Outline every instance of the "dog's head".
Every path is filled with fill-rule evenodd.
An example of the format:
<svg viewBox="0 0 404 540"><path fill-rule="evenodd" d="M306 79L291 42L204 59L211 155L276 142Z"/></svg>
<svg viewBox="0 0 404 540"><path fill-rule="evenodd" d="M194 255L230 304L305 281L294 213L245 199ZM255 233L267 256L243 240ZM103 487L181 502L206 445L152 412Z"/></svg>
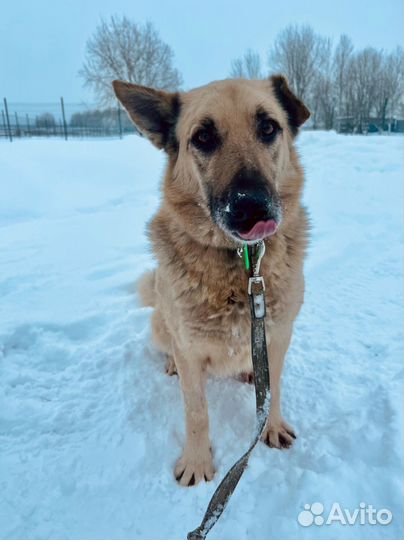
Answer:
<svg viewBox="0 0 404 540"><path fill-rule="evenodd" d="M292 199L301 194L292 145L294 136L310 114L307 108L291 91L284 77L277 75L265 80L223 80L185 93L170 93L114 80L113 85L117 96L140 131L158 147L164 149L170 157L170 177L166 192L179 213L187 211L190 219L198 222L203 236L201 220L207 218L216 243L237 242L254 242L276 233Z"/></svg>

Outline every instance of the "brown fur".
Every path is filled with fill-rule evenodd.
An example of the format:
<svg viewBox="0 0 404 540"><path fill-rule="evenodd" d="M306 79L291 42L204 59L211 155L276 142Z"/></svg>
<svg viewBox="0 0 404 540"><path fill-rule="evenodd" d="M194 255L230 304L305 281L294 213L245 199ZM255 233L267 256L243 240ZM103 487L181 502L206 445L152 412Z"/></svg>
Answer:
<svg viewBox="0 0 404 540"><path fill-rule="evenodd" d="M220 196L241 167L254 167L262 171L280 198L283 218L277 233L266 239L266 253L261 267L266 286L268 347L269 351L272 399L270 417L263 439L272 447L289 447L295 437L292 429L282 418L280 406L280 379L284 357L290 342L293 322L302 304L304 287L303 264L308 228L306 214L300 202L303 180L303 175L293 143L295 132L310 114L302 103L291 92L284 77L277 76L265 81L228 80L216 82L183 94L170 94L116 81L114 87L117 95L141 131L168 154L168 163L164 181L162 205L150 225L150 236L158 265L156 272L143 277L139 285L139 292L145 304L154 306L153 335L156 346L168 356L167 372L171 374L178 371L183 392L186 416L187 438L183 454L176 466L175 473L182 485L189 485L212 477L214 473L209 436L208 416L204 385L207 372L227 376L251 372L250 321L247 294L247 276L243 264L236 251L239 242L212 220L209 195ZM203 155L191 145L190 137L205 116L212 116L222 136L222 145L210 156ZM274 143L268 146L258 143L251 125L257 108L263 108L282 128Z"/></svg>

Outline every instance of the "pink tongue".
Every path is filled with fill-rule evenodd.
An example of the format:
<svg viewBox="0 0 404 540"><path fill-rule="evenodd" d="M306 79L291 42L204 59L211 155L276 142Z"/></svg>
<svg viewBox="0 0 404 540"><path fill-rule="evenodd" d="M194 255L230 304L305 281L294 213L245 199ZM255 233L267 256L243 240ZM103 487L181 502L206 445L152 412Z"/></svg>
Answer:
<svg viewBox="0 0 404 540"><path fill-rule="evenodd" d="M277 223L273 219L265 221L260 221L255 224L250 231L243 233L239 233L239 236L244 239L249 241L254 240L260 240L275 233L277 227Z"/></svg>

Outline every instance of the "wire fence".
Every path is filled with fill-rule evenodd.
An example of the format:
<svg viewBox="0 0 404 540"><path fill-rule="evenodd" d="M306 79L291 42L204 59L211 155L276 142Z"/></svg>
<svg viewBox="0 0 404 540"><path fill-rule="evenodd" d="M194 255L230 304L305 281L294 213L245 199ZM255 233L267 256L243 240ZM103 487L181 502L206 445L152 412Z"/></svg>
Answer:
<svg viewBox="0 0 404 540"><path fill-rule="evenodd" d="M5 97L0 104L0 140L3 138L11 141L16 138L29 137L57 137L67 139L71 138L98 137L122 137L126 134L138 132L124 111L118 103L116 107L105 109L99 109L95 103L65 103L62 97L59 102L41 103L24 103L8 102ZM403 119L389 118L383 119L375 118L365 118L361 124L360 133L403 133L404 129ZM353 117L337 118L336 129L338 133L356 133L354 127L357 123ZM309 122L306 129L313 129Z"/></svg>
<svg viewBox="0 0 404 540"><path fill-rule="evenodd" d="M65 103L62 97L59 102L43 103L23 103L9 102L5 97L0 105L0 137L11 141L16 138L29 137L58 137L66 139L81 137L121 137L129 133L137 133L136 129L127 116L124 110L118 105L114 108L100 109L94 104L88 103Z"/></svg>

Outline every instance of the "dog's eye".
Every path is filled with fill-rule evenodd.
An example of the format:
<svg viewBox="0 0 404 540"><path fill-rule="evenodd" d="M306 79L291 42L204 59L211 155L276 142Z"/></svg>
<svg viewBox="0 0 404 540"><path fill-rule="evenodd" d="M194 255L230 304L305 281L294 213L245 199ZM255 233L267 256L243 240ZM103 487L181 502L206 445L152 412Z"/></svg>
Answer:
<svg viewBox="0 0 404 540"><path fill-rule="evenodd" d="M260 121L258 127L258 135L260 139L264 142L269 142L273 140L277 133L279 129L278 125L272 120L266 118Z"/></svg>
<svg viewBox="0 0 404 540"><path fill-rule="evenodd" d="M191 139L191 144L199 150L204 153L210 153L214 151L220 144L220 139L215 128L213 127L203 127L197 130Z"/></svg>
<svg viewBox="0 0 404 540"><path fill-rule="evenodd" d="M264 136L269 136L273 133L274 129L274 127L272 123L270 121L266 120L261 127L261 134Z"/></svg>
<svg viewBox="0 0 404 540"><path fill-rule="evenodd" d="M209 143L210 136L209 132L205 129L201 129L203 130L199 130L196 135L197 141L201 144L206 144L208 141Z"/></svg>

